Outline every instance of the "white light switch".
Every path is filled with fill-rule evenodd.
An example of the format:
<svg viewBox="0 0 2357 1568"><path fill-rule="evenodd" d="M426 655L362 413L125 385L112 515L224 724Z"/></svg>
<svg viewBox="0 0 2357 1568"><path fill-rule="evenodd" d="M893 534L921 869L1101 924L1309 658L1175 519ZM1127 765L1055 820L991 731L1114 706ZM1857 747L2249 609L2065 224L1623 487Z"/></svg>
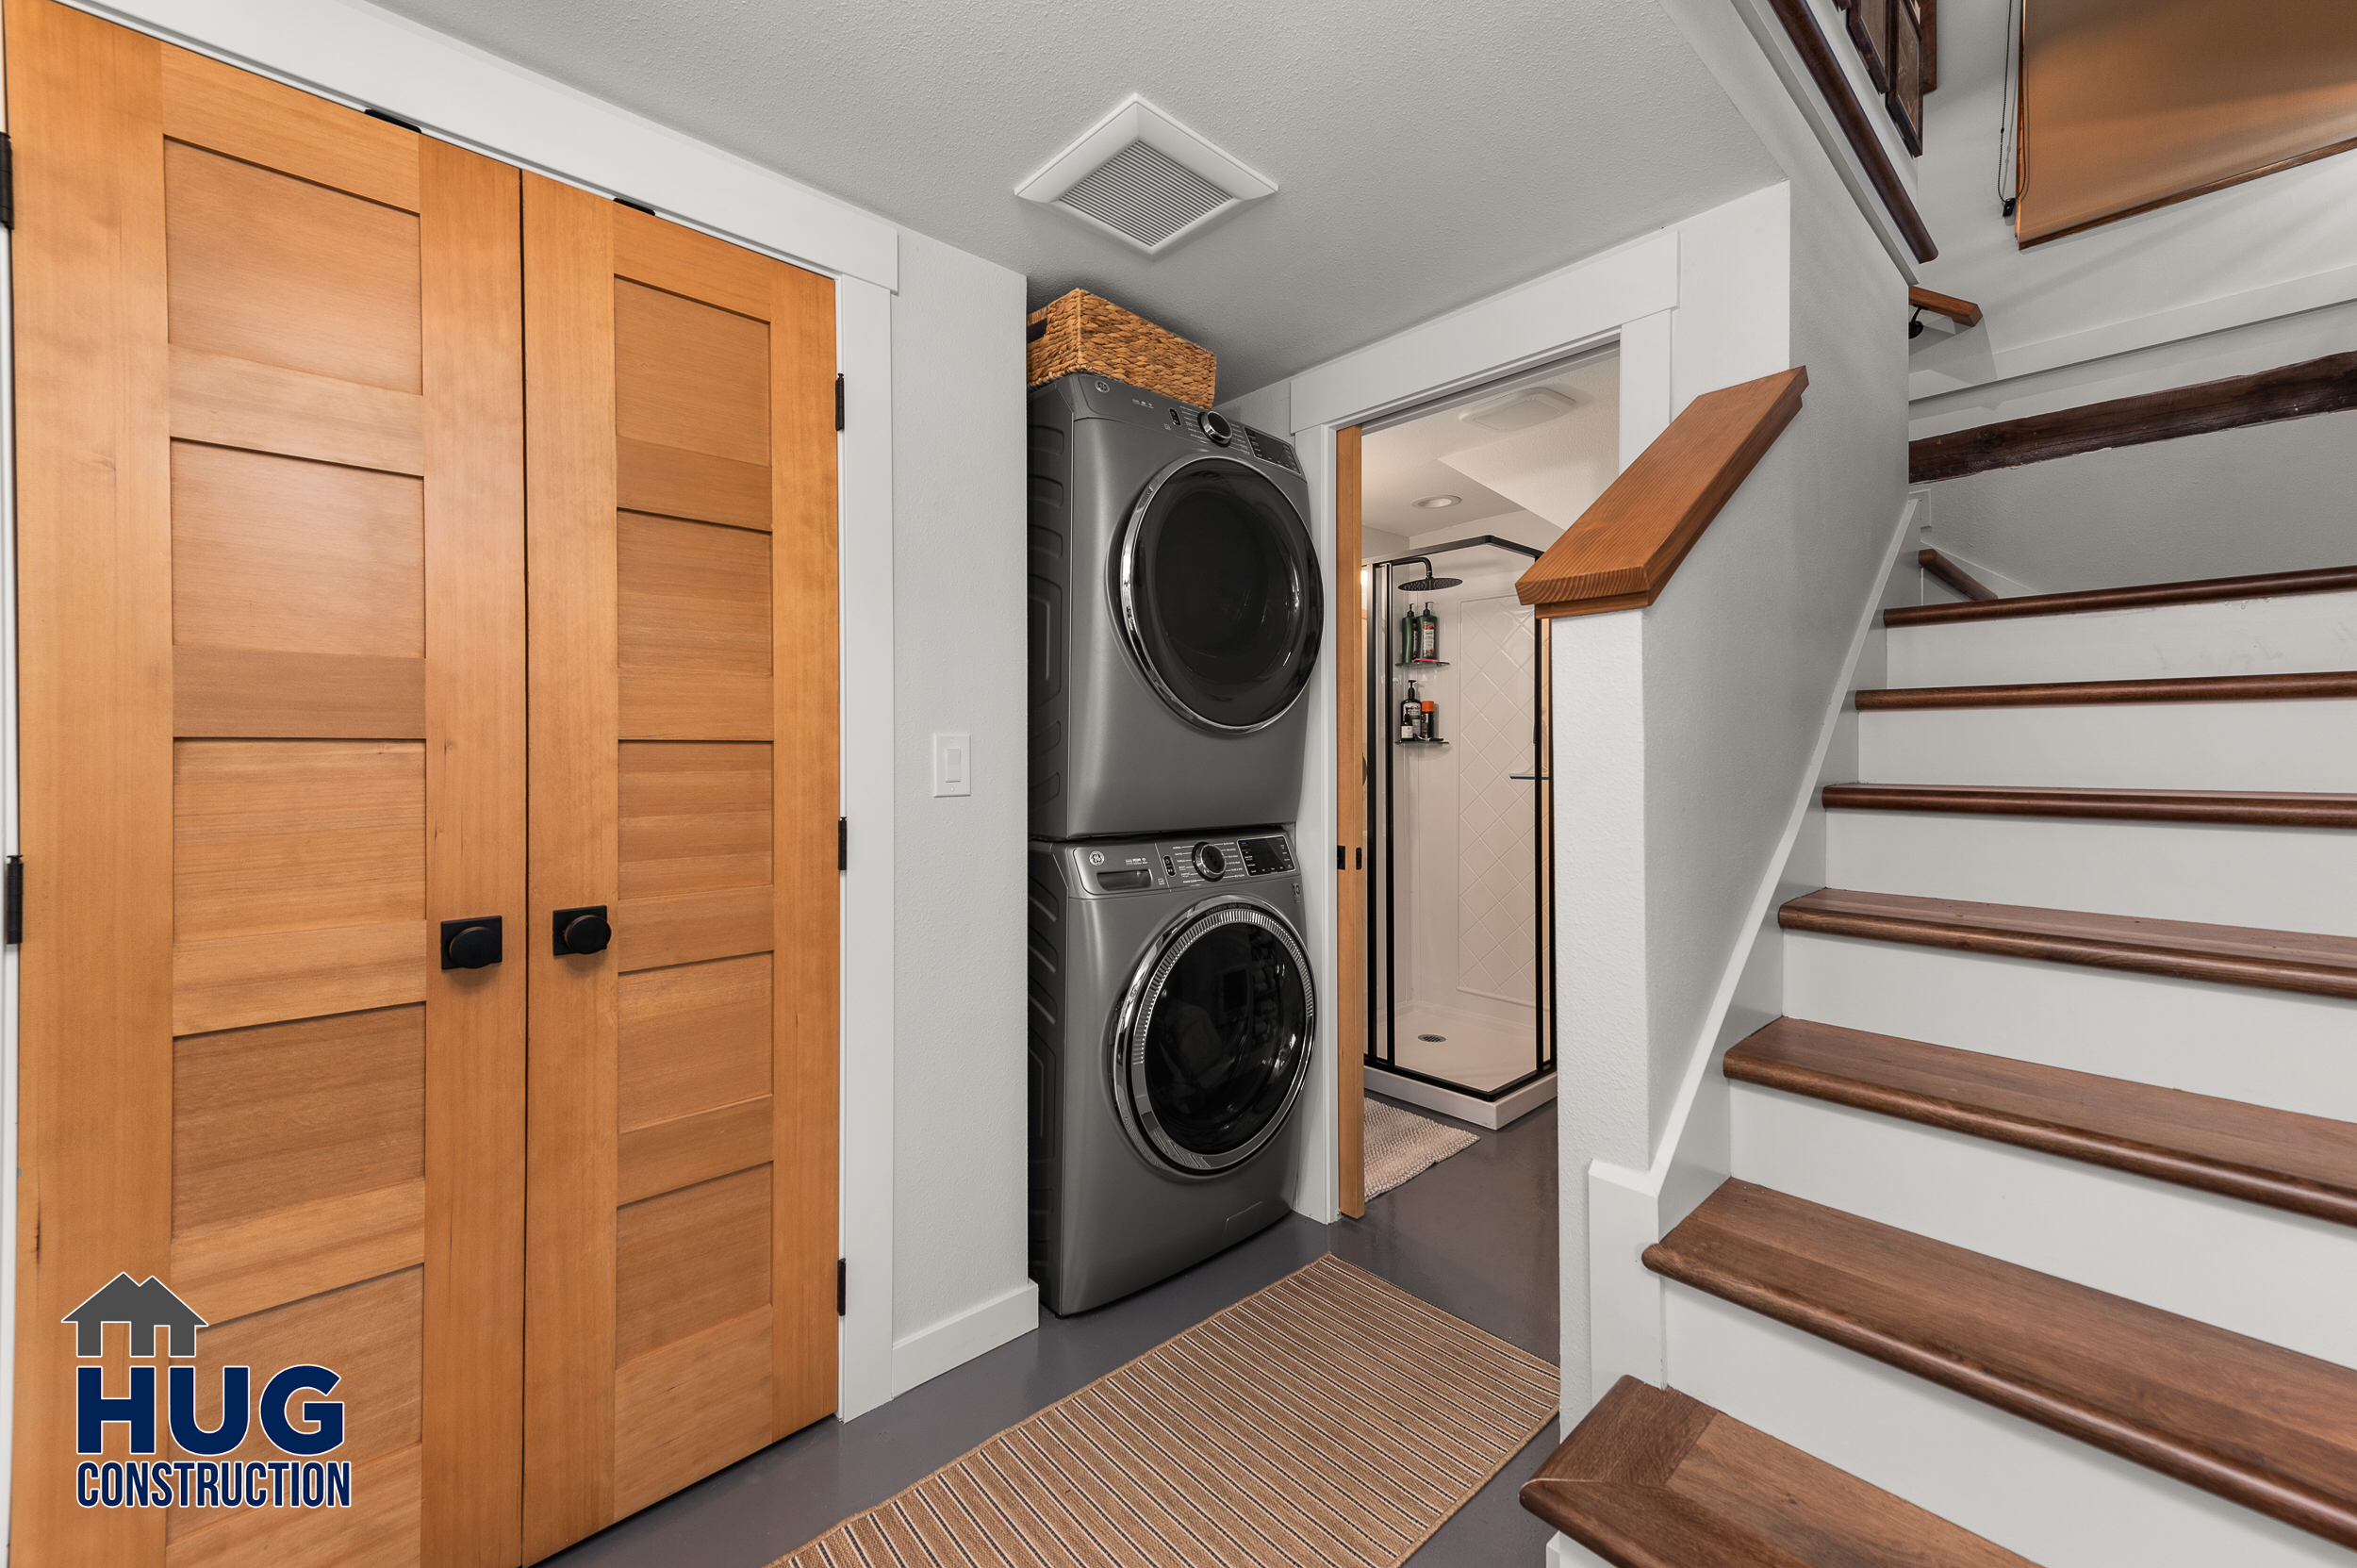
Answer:
<svg viewBox="0 0 2357 1568"><path fill-rule="evenodd" d="M936 733L933 736L933 797L971 796L971 758L970 736L963 733Z"/></svg>

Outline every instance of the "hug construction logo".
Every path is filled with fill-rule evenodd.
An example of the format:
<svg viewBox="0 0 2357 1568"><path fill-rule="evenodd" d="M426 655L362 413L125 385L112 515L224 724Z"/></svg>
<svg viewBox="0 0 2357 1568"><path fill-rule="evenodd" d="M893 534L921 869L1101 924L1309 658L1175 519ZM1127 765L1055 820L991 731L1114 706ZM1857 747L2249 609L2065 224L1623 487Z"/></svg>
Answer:
<svg viewBox="0 0 2357 1568"><path fill-rule="evenodd" d="M351 1461L321 1460L344 1442L344 1404L324 1398L301 1400L298 1418L289 1412L300 1394L330 1395L341 1379L334 1370L305 1362L271 1374L255 1398L253 1368L236 1364L221 1368L219 1424L208 1431L198 1424L198 1367L171 1362L196 1358L196 1335L206 1321L157 1278L138 1282L123 1272L62 1319L75 1329L75 1424L77 1455L103 1456L107 1427L128 1428L130 1461L84 1459L75 1468L75 1498L81 1508L349 1508L351 1504ZM133 1362L126 1392L108 1394L103 1357L106 1324L125 1323ZM255 1424L283 1459L234 1458ZM167 1426L174 1450L191 1458L157 1459L158 1435ZM163 1423L159 1424L158 1368L168 1388Z"/></svg>

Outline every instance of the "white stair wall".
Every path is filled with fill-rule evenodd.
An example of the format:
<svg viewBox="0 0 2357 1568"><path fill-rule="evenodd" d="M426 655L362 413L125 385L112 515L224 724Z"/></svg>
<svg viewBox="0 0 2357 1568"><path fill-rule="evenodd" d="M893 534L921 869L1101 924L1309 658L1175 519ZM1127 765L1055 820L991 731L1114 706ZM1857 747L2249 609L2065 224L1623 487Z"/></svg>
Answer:
<svg viewBox="0 0 2357 1568"><path fill-rule="evenodd" d="M2357 1234L2343 1225L1757 1085L1737 1083L1732 1120L1733 1161L1745 1180L2344 1365L2357 1364Z"/></svg>
<svg viewBox="0 0 2357 1568"><path fill-rule="evenodd" d="M2357 1001L1815 933L1786 933L1784 1005L1788 1015L2021 1060L2357 1122Z"/></svg>
<svg viewBox="0 0 2357 1568"><path fill-rule="evenodd" d="M2357 593L2334 593L1893 628L1888 635L1888 683L1898 687L2214 676L2357 669Z"/></svg>
<svg viewBox="0 0 2357 1568"><path fill-rule="evenodd" d="M1871 711L1859 714L1859 779L1879 784L2347 792L2357 788L2357 700L2333 700Z"/></svg>
<svg viewBox="0 0 2357 1568"><path fill-rule="evenodd" d="M2349 1554L2325 1541L2143 1467L1686 1286L1671 1283L1665 1302L1671 1386L2049 1568L2348 1568Z"/></svg>
<svg viewBox="0 0 2357 1568"><path fill-rule="evenodd" d="M1918 812L1838 810L1828 814L1827 885L1843 889L2357 936L2357 831Z"/></svg>

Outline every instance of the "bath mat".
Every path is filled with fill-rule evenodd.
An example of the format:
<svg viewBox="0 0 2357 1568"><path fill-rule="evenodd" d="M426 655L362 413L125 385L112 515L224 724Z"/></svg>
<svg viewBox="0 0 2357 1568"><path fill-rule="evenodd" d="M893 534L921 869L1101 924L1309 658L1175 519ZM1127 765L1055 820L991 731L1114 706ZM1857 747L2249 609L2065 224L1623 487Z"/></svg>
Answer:
<svg viewBox="0 0 2357 1568"><path fill-rule="evenodd" d="M886 1502L772 1564L772 1568L1254 1568L1289 1564L1386 1568L1400 1563L1486 1483L1558 1412L1556 1368L1329 1254L1012 1428Z"/></svg>
<svg viewBox="0 0 2357 1568"><path fill-rule="evenodd" d="M1477 1135L1470 1131L1450 1127L1370 1097L1364 1103L1363 1138L1364 1195L1370 1200L1397 1187L1435 1164L1477 1143Z"/></svg>

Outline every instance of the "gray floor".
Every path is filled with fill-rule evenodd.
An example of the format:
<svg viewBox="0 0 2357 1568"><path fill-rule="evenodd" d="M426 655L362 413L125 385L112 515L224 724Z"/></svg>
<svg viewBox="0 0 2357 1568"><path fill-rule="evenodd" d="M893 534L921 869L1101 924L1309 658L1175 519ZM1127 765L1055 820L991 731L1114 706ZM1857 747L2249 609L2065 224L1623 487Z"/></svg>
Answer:
<svg viewBox="0 0 2357 1568"><path fill-rule="evenodd" d="M1322 1226L1295 1215L1231 1251L1126 1301L1066 1320L1044 1314L1040 1330L964 1364L849 1424L825 1420L622 1522L549 1561L566 1568L762 1568L849 1516L879 1503L999 1431L1328 1251L1552 1362L1558 1355L1555 1106L1549 1105L1497 1132L1477 1130L1481 1142L1371 1203L1366 1220ZM1516 1490L1558 1441L1553 1425L1410 1560L1416 1568L1540 1568L1549 1530L1516 1504Z"/></svg>

